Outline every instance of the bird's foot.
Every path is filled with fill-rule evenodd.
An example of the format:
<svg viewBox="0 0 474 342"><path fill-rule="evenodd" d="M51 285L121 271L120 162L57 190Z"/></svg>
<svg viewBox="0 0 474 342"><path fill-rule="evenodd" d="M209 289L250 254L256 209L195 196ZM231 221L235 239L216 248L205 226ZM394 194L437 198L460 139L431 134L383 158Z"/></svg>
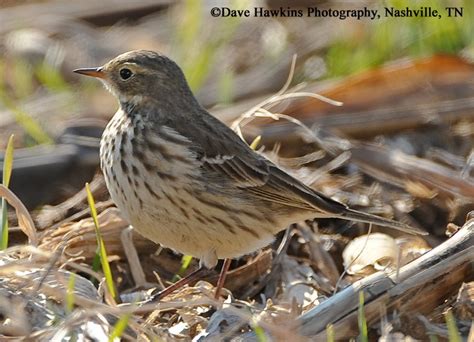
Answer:
<svg viewBox="0 0 474 342"><path fill-rule="evenodd" d="M215 291L214 297L217 301L220 297L220 293L224 285L227 274L228 271L231 263L231 259L227 258L226 258L221 269Z"/></svg>

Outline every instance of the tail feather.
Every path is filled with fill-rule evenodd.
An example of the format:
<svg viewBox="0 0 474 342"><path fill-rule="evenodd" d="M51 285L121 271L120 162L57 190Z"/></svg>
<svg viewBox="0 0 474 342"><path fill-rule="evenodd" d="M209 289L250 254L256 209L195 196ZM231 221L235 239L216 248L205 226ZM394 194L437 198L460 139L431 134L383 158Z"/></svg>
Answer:
<svg viewBox="0 0 474 342"><path fill-rule="evenodd" d="M340 218L353 221L366 223L370 223L403 231L411 234L418 235L427 235L428 233L419 229L410 226L406 224L374 215L362 212L347 208L347 210L345 210L340 214Z"/></svg>

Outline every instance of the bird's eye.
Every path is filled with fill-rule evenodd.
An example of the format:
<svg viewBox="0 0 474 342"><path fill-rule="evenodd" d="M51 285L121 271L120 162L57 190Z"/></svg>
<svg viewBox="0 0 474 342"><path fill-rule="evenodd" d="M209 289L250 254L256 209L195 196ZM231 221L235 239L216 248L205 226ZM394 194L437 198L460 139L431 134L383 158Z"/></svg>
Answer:
<svg viewBox="0 0 474 342"><path fill-rule="evenodd" d="M127 68L122 68L124 69L121 69L119 73L120 73L120 77L124 80L126 80L130 78L133 74L131 70Z"/></svg>

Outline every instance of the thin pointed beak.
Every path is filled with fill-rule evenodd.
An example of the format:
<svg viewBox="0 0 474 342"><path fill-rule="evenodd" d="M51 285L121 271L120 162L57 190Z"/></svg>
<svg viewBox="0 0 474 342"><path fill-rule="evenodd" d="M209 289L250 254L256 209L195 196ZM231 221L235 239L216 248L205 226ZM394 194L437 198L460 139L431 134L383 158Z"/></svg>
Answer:
<svg viewBox="0 0 474 342"><path fill-rule="evenodd" d="M73 72L80 74L81 74L98 78L105 79L105 74L102 69L102 67L98 67L96 68L82 68L73 70Z"/></svg>

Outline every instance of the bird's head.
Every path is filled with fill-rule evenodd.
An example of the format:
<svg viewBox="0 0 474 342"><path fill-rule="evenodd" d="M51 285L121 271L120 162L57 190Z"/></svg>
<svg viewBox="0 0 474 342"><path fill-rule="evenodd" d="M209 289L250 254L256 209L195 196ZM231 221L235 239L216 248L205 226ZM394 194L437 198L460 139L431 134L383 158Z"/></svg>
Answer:
<svg viewBox="0 0 474 342"><path fill-rule="evenodd" d="M75 69L74 72L81 74L98 78L105 84L106 88L112 92L119 100L121 104L138 104L144 99L153 99L159 101L173 101L178 97L182 98L191 95L190 91L183 73L177 64L167 57L156 52L144 50L137 50L122 54L100 67Z"/></svg>

